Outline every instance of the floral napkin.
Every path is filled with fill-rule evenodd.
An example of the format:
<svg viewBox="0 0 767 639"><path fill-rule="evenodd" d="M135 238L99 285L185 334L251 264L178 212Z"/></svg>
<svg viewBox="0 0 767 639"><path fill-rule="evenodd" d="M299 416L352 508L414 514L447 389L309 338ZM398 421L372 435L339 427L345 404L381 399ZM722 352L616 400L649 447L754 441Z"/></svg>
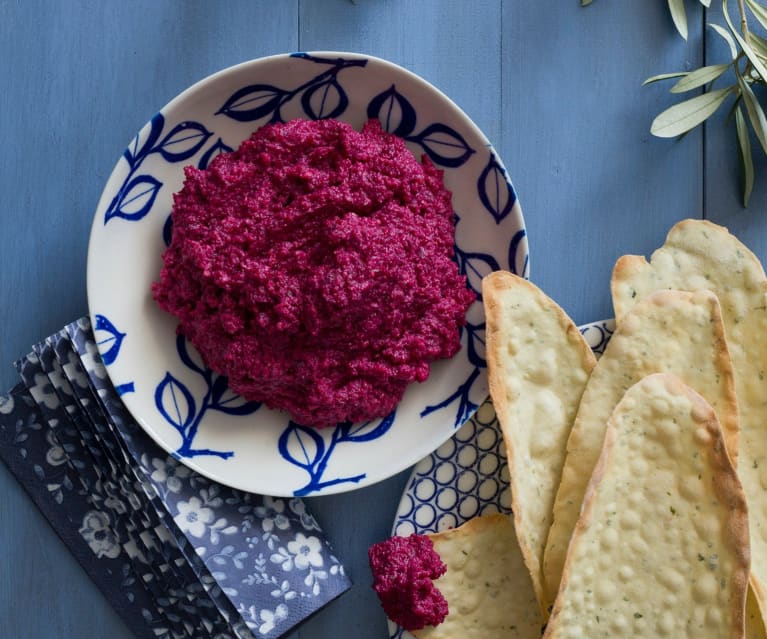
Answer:
<svg viewBox="0 0 767 639"><path fill-rule="evenodd" d="M0 455L68 547L138 638L188 638L243 639L280 637L349 588L351 584L317 524L300 498L280 499L246 493L216 483L192 471L159 448L132 419L109 380L87 319L81 319L35 346L32 352L16 364L22 382L0 399Z"/></svg>

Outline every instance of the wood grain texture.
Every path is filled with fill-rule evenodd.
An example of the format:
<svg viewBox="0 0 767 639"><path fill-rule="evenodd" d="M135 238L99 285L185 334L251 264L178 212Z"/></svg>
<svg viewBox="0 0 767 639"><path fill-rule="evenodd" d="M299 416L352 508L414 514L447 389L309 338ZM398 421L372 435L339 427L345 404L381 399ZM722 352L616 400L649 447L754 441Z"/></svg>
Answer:
<svg viewBox="0 0 767 639"><path fill-rule="evenodd" d="M535 3L512 0L295 0L213 3L163 0L159 2L0 0L0 132L4 150L0 157L0 292L0 388L9 387L16 378L10 363L36 341L86 311L85 276L87 237L100 190L125 145L149 117L184 88L215 70L252 58L295 50L328 49L358 51L383 57L417 72L453 98L489 137L506 163L526 216L532 249L532 278L579 323L610 315L608 279L615 259L625 251L647 253L661 243L673 221L704 213L703 135L695 131L679 143L651 138L649 128L653 116L672 101L665 87L639 87L645 76L701 64L703 53L703 15L691 2L690 42L676 38L664 2L598 2L583 10L577 0L541 0ZM0 636L9 638L102 636L128 638L126 630L6 470L0 468ZM366 548L387 536L407 472L355 493L308 500L355 581L355 587L292 634L291 639L386 638L386 622L369 585ZM718 222L747 231L759 246L767 248L767 228L757 215L757 202L767 202L767 182L746 217L730 194L729 156L705 165L706 214L716 201Z"/></svg>

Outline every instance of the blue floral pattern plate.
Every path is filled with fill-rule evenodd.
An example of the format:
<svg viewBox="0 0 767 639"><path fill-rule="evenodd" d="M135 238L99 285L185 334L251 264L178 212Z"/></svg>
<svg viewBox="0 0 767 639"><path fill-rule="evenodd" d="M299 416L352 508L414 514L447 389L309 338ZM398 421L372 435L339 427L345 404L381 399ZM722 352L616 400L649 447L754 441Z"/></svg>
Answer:
<svg viewBox="0 0 767 639"><path fill-rule="evenodd" d="M487 395L484 353L484 319L480 299L469 309L460 352L452 359L436 363L427 382L412 385L395 411L384 419L317 430L291 422L288 416L232 394L225 378L207 368L195 349L176 333L176 319L160 310L150 296L150 285L159 275L162 253L170 239L172 195L183 186L183 166L206 167L215 155L234 149L260 125L297 119L336 118L359 128L370 118L378 118L386 130L403 138L415 156L427 155L443 172L456 212L456 260L478 295L482 276L500 268L528 275L527 243L520 205L502 163L484 135L450 99L414 74L386 61L353 53L323 53L280 55L247 62L212 75L186 90L156 114L127 147L107 182L98 205L91 232L88 259L89 308L99 350L113 384L138 423L168 452L208 478L246 491L277 496L295 496L346 491L387 478L418 461L448 439L473 414Z"/></svg>
<svg viewBox="0 0 767 639"><path fill-rule="evenodd" d="M476 516L501 512L511 514L510 482L505 450L499 425L491 403L486 400L471 418L447 441L416 465L405 488L394 519L392 535L407 536L414 533L420 534L433 533L456 527ZM605 320L581 326L580 330L597 356L602 354L615 328L614 320ZM390 639L414 639L413 635L389 621Z"/></svg>

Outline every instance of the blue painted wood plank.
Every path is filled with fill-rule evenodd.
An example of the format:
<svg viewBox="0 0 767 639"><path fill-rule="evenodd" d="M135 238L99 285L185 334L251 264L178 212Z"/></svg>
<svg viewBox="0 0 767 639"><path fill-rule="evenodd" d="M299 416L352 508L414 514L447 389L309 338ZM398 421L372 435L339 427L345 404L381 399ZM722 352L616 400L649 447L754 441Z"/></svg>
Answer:
<svg viewBox="0 0 767 639"><path fill-rule="evenodd" d="M688 44L676 36L664 2L605 2L598 0L585 9L576 2L542 3L549 8L528 9L528 3L505 2L504 21L504 92L503 131L499 145L523 206L531 245L531 277L580 324L613 315L608 283L615 260L624 253L648 253L661 243L669 227L679 218L702 215L701 132L693 132L680 145L651 137L649 130L653 116L671 103L665 87L640 86L646 77L688 65L699 65L702 58L701 13L689 3L691 28Z"/></svg>
<svg viewBox="0 0 767 639"><path fill-rule="evenodd" d="M360 52L385 58L421 76L453 99L479 127L491 141L497 140L500 132L502 55L501 0L432 0L380 2L376 0L359 0L354 4L346 0L334 0L330 2L305 2L301 4L299 45L304 50L343 50Z"/></svg>

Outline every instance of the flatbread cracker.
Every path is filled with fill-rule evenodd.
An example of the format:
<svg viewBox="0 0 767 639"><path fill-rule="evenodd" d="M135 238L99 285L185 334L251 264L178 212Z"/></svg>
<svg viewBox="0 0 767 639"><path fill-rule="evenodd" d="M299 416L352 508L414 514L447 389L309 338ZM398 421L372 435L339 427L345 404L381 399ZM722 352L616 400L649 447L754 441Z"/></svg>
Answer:
<svg viewBox="0 0 767 639"><path fill-rule="evenodd" d="M730 451L737 445L737 406L734 390L732 366L729 358L718 301L711 292L660 291L646 298L622 318L588 382L567 445L567 454L554 507L554 520L550 530L544 554L544 578L549 600L553 601L558 591L568 545L579 516L587 484L600 454L607 420L620 399L628 388L650 373L665 372L674 373L703 395L716 411Z"/></svg>
<svg viewBox="0 0 767 639"><path fill-rule="evenodd" d="M448 602L449 612L444 622L437 626L411 632L419 639L540 639L543 622L530 578L523 561L511 520L507 515L493 514L474 518L457 528L429 535L436 551L447 566L447 572L434 582Z"/></svg>
<svg viewBox="0 0 767 639"><path fill-rule="evenodd" d="M654 252L650 264L641 256L625 256L619 259L614 269L611 285L616 318L620 321L639 300L656 290L670 288L689 290L706 289L713 291L719 298L734 370L740 420L737 467L750 507L750 525L752 556L752 566L760 607L763 614L767 608L767 599L764 594L767 581L767 450L767 323L767 277L757 257L725 228L703 220L684 220L675 225L670 231L663 246Z"/></svg>
<svg viewBox="0 0 767 639"><path fill-rule="evenodd" d="M531 283L510 273L498 271L485 277L481 286L486 318L486 349L490 394L503 433L510 475L512 506L517 537L543 613L547 617L548 603L544 592L542 566L544 548L553 517L553 505L564 462L568 436L585 386L596 359L591 349L573 322L557 304Z"/></svg>
<svg viewBox="0 0 767 639"><path fill-rule="evenodd" d="M767 639L767 630L765 627L763 616L759 607L758 599L755 592L758 588L754 588L753 579L753 574L751 578L747 596L745 614L745 639Z"/></svg>
<svg viewBox="0 0 767 639"><path fill-rule="evenodd" d="M658 374L647 377L628 390L610 418L601 455L587 490L584 507L571 542L561 587L543 639L623 638L654 637L709 639L741 639L744 635L744 611L749 571L748 523L746 501L736 473L730 461L714 411L703 398L670 374Z"/></svg>

